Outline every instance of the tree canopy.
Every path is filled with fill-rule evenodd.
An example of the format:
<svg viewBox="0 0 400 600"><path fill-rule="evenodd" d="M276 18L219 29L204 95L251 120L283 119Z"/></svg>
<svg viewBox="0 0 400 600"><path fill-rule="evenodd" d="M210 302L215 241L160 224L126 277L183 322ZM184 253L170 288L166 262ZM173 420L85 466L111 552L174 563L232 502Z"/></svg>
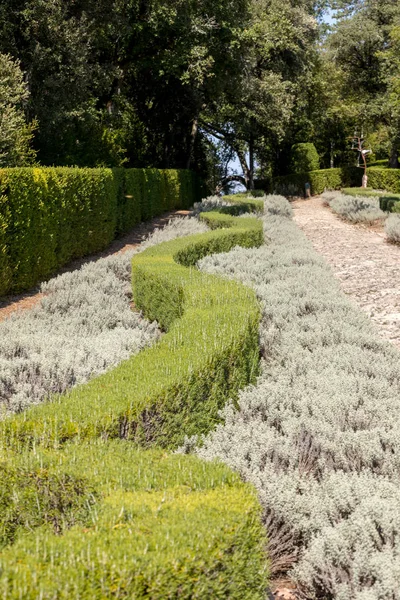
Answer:
<svg viewBox="0 0 400 600"><path fill-rule="evenodd" d="M35 159L45 165L172 167L196 169L212 185L233 179L228 166L233 156L238 156L242 171L236 177L251 188L255 178L288 173L293 167L293 145L313 142L324 168L354 160L347 141L356 128L363 129L378 158L390 157L391 165L397 167L400 138L399 80L400 12L398 0L320 0L3 0L0 6L0 34L1 72L11 71L0 100L0 145L3 164L26 164ZM335 9L336 21L330 29L322 23L326 8Z"/></svg>

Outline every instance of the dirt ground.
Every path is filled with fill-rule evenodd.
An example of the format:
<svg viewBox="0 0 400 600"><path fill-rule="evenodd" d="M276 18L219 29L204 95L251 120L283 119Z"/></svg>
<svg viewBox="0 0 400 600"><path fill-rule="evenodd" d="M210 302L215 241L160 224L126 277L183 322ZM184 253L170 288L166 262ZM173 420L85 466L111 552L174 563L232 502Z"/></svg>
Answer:
<svg viewBox="0 0 400 600"><path fill-rule="evenodd" d="M126 235L119 239L113 241L104 251L79 259L73 261L64 267L57 273L52 276L79 269L84 264L98 260L100 258L124 252L139 245L146 237L157 229L165 226L171 218L188 215L190 211L181 210L167 213L146 223L142 223L133 229ZM43 295L39 291L39 285L36 288L25 293L0 298L0 321L4 320L13 312L17 310L25 310L31 308L40 301Z"/></svg>
<svg viewBox="0 0 400 600"><path fill-rule="evenodd" d="M360 308L368 314L377 327L379 334L400 348L400 246L391 244L386 241L382 226L369 227L347 223L340 219L323 205L320 196L305 200L297 200L292 203L295 221L303 231L314 247L329 263L346 294L353 298Z"/></svg>

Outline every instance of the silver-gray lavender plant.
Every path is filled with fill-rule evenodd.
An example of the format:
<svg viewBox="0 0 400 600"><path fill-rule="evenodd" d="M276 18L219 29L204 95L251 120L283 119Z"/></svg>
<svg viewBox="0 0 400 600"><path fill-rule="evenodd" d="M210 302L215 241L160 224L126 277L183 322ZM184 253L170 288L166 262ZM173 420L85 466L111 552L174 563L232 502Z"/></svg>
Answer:
<svg viewBox="0 0 400 600"><path fill-rule="evenodd" d="M345 220L355 223L363 223L370 224L378 220L382 220L387 217L386 213L379 208L379 198L374 198L356 197L339 194L328 202L333 211ZM327 197L323 195L323 199Z"/></svg>
<svg viewBox="0 0 400 600"><path fill-rule="evenodd" d="M400 600L400 355L394 346L380 339L371 321L343 294L330 269L293 222L284 217L267 215L264 219L265 235L270 244L258 249L235 249L229 253L204 258L200 263L201 270L236 278L255 288L262 307L260 336L264 354L261 375L257 383L241 392L238 406L227 405L222 414L225 422L199 444L196 452L205 459L221 459L256 486L264 508L273 572L289 571L305 597L341 600Z"/></svg>
<svg viewBox="0 0 400 600"><path fill-rule="evenodd" d="M393 213L389 215L385 224L385 232L388 240L392 243L400 244L400 214Z"/></svg>
<svg viewBox="0 0 400 600"><path fill-rule="evenodd" d="M150 246L179 237L206 231L207 227L195 219L179 218L172 220L163 230L158 230L135 250L86 264L79 270L59 276L42 285L42 291L46 294L39 304L31 310L12 315L0 325L0 408L3 416L11 412L18 412L30 406L41 402L53 393L60 393L105 371L157 340L160 334L156 323L149 323L139 313L131 311L131 255Z"/></svg>

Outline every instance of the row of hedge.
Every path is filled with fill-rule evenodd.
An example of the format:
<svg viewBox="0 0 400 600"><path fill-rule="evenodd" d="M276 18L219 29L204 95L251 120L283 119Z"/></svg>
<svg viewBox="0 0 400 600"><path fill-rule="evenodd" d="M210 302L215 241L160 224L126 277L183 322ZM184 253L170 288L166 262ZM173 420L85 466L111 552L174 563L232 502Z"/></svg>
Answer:
<svg viewBox="0 0 400 600"><path fill-rule="evenodd" d="M304 196L306 183L309 183L311 187L311 194L315 195L323 193L325 189L332 190L361 186L362 170L356 167L340 167L342 168L327 169L300 174L292 174L287 176L277 177L273 180L273 185L274 193L278 193L287 196ZM369 185L375 189L387 190L389 192L400 193L400 169L391 169L372 167L367 170Z"/></svg>
<svg viewBox="0 0 400 600"><path fill-rule="evenodd" d="M400 213L400 194L392 194L383 192L369 188L364 189L360 188L343 188L342 193L346 195L362 197L378 197L379 201L380 209L386 212Z"/></svg>
<svg viewBox="0 0 400 600"><path fill-rule="evenodd" d="M148 220L169 210L189 207L201 198L202 186L196 175L190 171L146 169L129 169L31 168L0 169L0 295L26 290L45 278L72 259L84 256L103 249L117 236L127 231L140 222Z"/></svg>
<svg viewBox="0 0 400 600"><path fill-rule="evenodd" d="M299 174L293 174L274 178L273 183L273 188L274 192L286 196L304 196L306 183L309 183L311 187L311 194L316 195L322 193L326 189L336 190L344 186L351 187L361 181L362 174L360 169L349 167L341 167L343 168L326 169Z"/></svg>
<svg viewBox="0 0 400 600"><path fill-rule="evenodd" d="M186 436L209 431L218 421L218 412L228 396L236 394L239 388L256 377L258 366L258 331L259 309L253 292L240 284L200 273L194 269L187 270L206 254L228 251L235 246L251 247L263 244L262 224L257 218L231 218L234 222L232 227L178 239L155 246L135 256L132 263L135 305L151 320L156 320L167 332L157 344L122 363L114 369L48 404L41 405L0 423L0 438L9 447L29 443L52 445L77 437L81 439L100 436L128 438L147 446L156 443L165 447L177 447Z"/></svg>
<svg viewBox="0 0 400 600"><path fill-rule="evenodd" d="M151 248L132 258L134 302L150 318L156 318L167 332L158 343L103 375L61 397L0 423L0 560L0 595L11 599L120 598L198 598L264 599L267 577L265 539L258 502L252 487L244 484L224 466L181 455L170 456L162 450L151 450L150 446L177 447L185 436L209 432L220 421L219 412L229 397L237 398L238 390L257 377L259 366L258 327L260 315L255 293L241 284L201 273L191 267L208 253L227 251L237 245L251 247L263 244L262 222L252 218L235 218L223 215L231 227L170 241Z"/></svg>
<svg viewBox="0 0 400 600"><path fill-rule="evenodd" d="M244 598L264 600L267 575L265 540L258 501L253 489L222 464L205 462L190 456L168 455L159 450L139 450L123 440L66 446L62 451L40 451L2 460L0 487L1 506L0 559L0 596L12 600L119 599L128 598L158 600L177 598L184 600L211 598L240 600Z"/></svg>

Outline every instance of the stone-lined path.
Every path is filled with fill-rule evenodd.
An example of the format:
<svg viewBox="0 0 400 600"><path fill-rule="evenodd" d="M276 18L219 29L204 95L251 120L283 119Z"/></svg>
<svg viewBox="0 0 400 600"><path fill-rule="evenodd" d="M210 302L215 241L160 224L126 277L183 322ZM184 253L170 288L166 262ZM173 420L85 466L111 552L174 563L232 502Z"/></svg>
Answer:
<svg viewBox="0 0 400 600"><path fill-rule="evenodd" d="M393 343L400 349L400 247L386 242L384 233L344 222L332 213L329 208L323 206L322 201L318 196L307 200L293 201L294 219L318 252L327 260L341 284L342 288L373 320L382 336Z"/></svg>

